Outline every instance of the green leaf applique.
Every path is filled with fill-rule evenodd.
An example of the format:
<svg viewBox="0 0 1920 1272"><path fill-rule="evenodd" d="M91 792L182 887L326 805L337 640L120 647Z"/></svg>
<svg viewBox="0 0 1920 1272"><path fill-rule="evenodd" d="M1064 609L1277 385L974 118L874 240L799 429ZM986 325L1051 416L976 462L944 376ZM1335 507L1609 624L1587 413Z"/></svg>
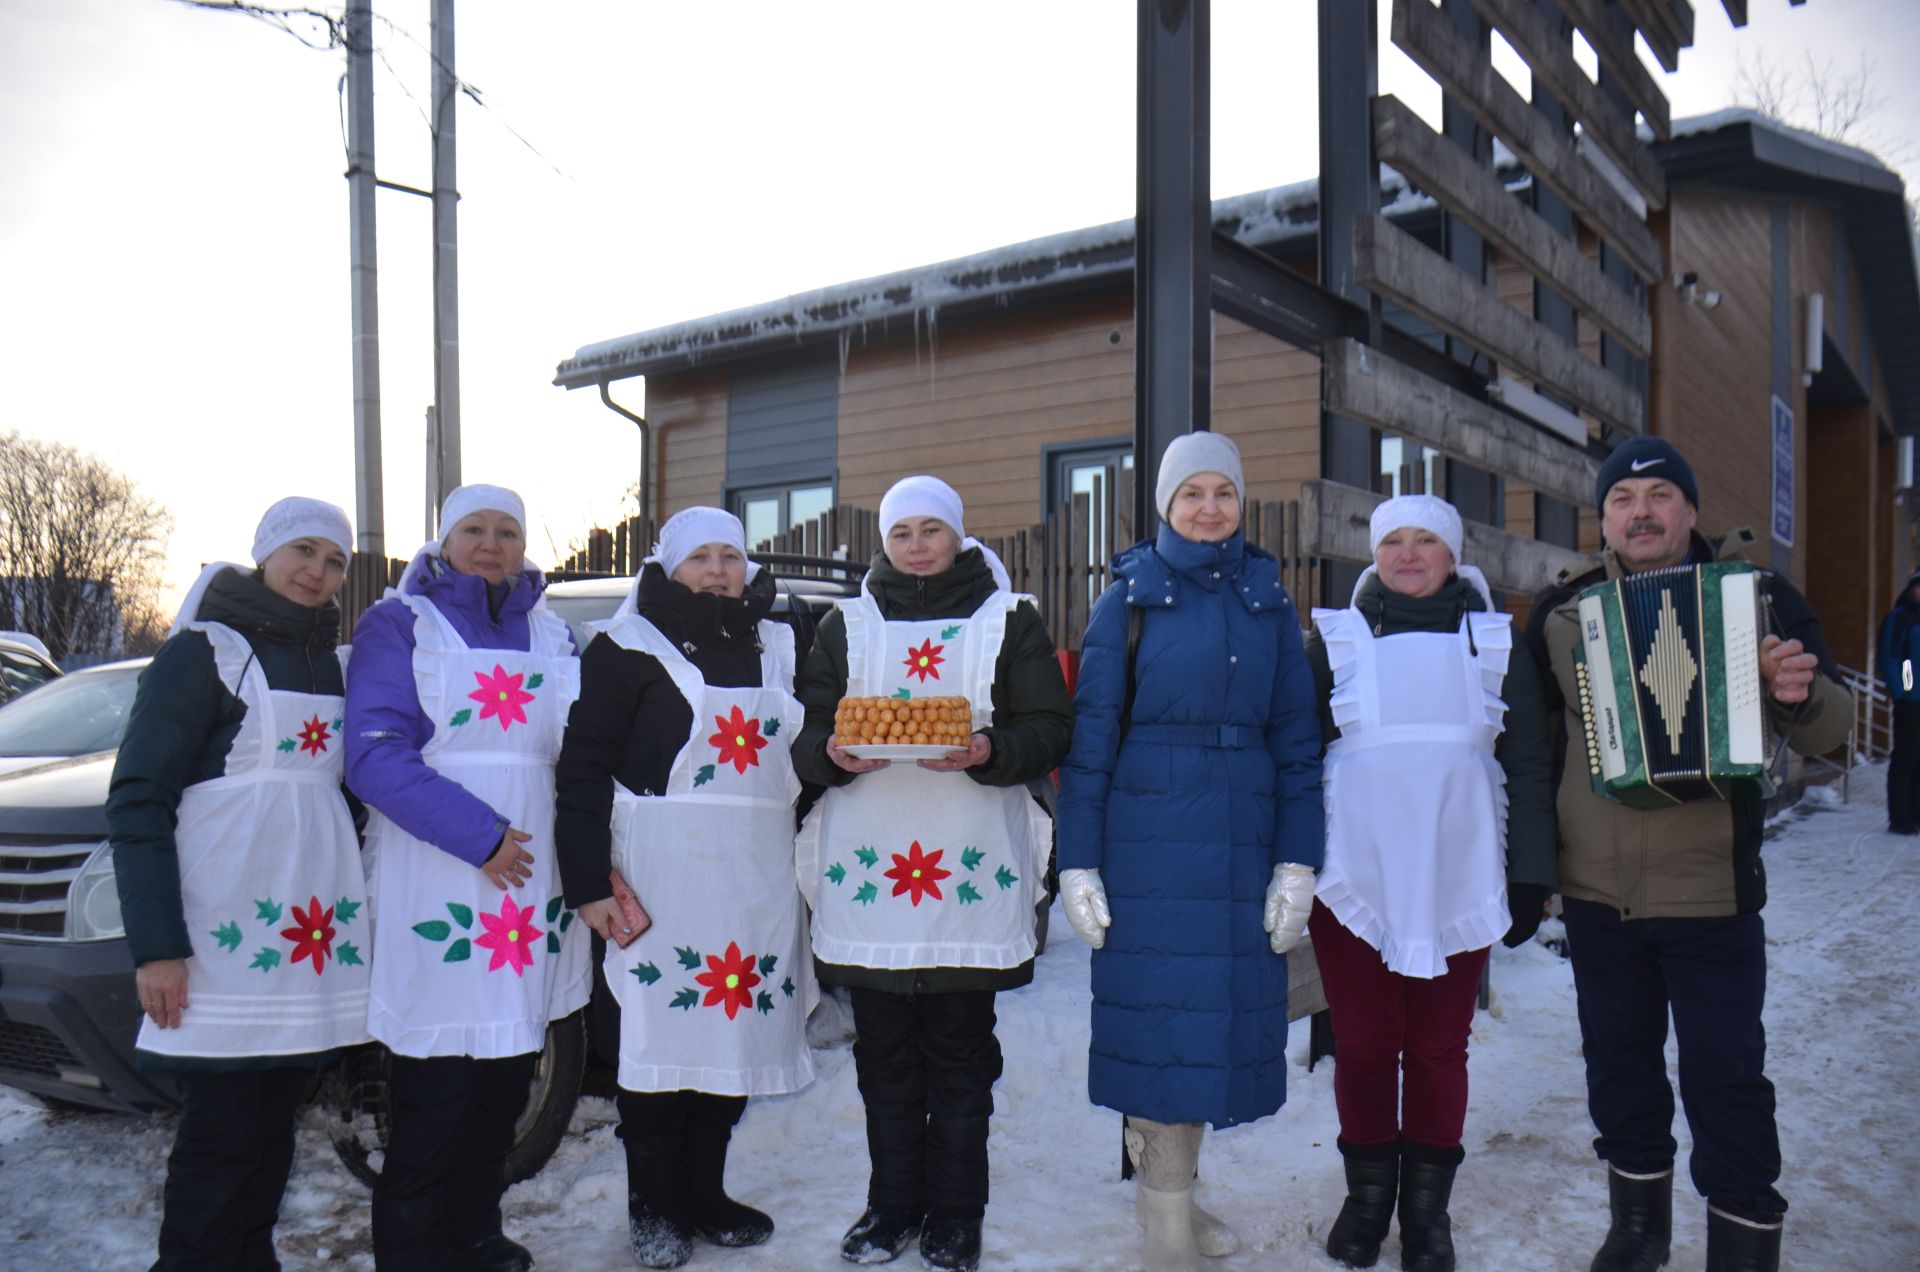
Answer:
<svg viewBox="0 0 1920 1272"><path fill-rule="evenodd" d="M1004 865L997 868L994 877L997 884L1003 890L1011 888L1018 878Z"/></svg>
<svg viewBox="0 0 1920 1272"><path fill-rule="evenodd" d="M675 952L683 968L696 969L700 967L702 960L700 954L690 947L675 947Z"/></svg>
<svg viewBox="0 0 1920 1272"><path fill-rule="evenodd" d="M563 933L567 931L573 921L575 912L571 910L567 910L562 913L559 922L559 930Z"/></svg>
<svg viewBox="0 0 1920 1272"><path fill-rule="evenodd" d="M795 993L795 987L790 975L783 980L781 987L783 994L790 998Z"/></svg>
<svg viewBox="0 0 1920 1272"><path fill-rule="evenodd" d="M471 957L471 943L467 938L463 937L451 943L443 957L443 962L450 963L466 961Z"/></svg>
<svg viewBox="0 0 1920 1272"><path fill-rule="evenodd" d="M281 740L278 744L277 751L284 753L292 753L295 749L297 744L294 738L289 737Z"/></svg>
<svg viewBox="0 0 1920 1272"><path fill-rule="evenodd" d="M976 868L983 859L985 854L976 848L968 847L962 850L961 861L964 867L970 871Z"/></svg>
<svg viewBox="0 0 1920 1272"><path fill-rule="evenodd" d="M770 1013L774 1007L774 1002L767 992L763 991L758 994L756 1002L756 1010L763 1014Z"/></svg>
<svg viewBox="0 0 1920 1272"><path fill-rule="evenodd" d="M344 719L335 718L331 723L332 732L337 735L344 731Z"/></svg>
<svg viewBox="0 0 1920 1272"><path fill-rule="evenodd" d="M551 954L559 954L562 948L558 933L550 929L546 934L546 949Z"/></svg>
<svg viewBox="0 0 1920 1272"><path fill-rule="evenodd" d="M269 971L278 966L281 961L281 956L279 952L271 948L262 948L257 952L249 966L263 971Z"/></svg>
<svg viewBox="0 0 1920 1272"><path fill-rule="evenodd" d="M215 936L219 947L236 952L242 939L242 934L236 922L229 922L211 931L211 935Z"/></svg>
<svg viewBox="0 0 1920 1272"><path fill-rule="evenodd" d="M362 902L342 897L336 903L336 916L339 921L344 923L351 922L356 918L358 910L363 906Z"/></svg>
<svg viewBox="0 0 1920 1272"><path fill-rule="evenodd" d="M529 691L536 690L542 686L544 678L543 673L535 672L529 675L524 684L524 688Z"/></svg>
<svg viewBox="0 0 1920 1272"><path fill-rule="evenodd" d="M454 713L449 722L451 727L460 727L469 722L472 717L472 708L462 708Z"/></svg>
<svg viewBox="0 0 1920 1272"><path fill-rule="evenodd" d="M954 624L943 629L940 634L940 638L943 642L951 640L959 634L962 629L962 625L958 624Z"/></svg>
<svg viewBox="0 0 1920 1272"><path fill-rule="evenodd" d="M856 858L866 867L870 868L877 863L878 855L877 851L869 846L862 846L855 851Z"/></svg>
<svg viewBox="0 0 1920 1272"><path fill-rule="evenodd" d="M630 970L630 974L636 977L642 985L650 985L657 982L660 978L661 974L657 966L650 962L638 965Z"/></svg>
<svg viewBox="0 0 1920 1272"><path fill-rule="evenodd" d="M697 990L690 987L684 987L676 993L669 1006L690 1011L697 1003L700 996Z"/></svg>
<svg viewBox="0 0 1920 1272"><path fill-rule="evenodd" d="M470 929L473 921L473 910L467 905L456 902L447 902L447 908L454 919L463 930Z"/></svg>
<svg viewBox="0 0 1920 1272"><path fill-rule="evenodd" d="M256 916L262 923L272 924L280 921L283 911L283 906L274 902L269 896L266 900L256 900L257 912Z"/></svg>
<svg viewBox="0 0 1920 1272"><path fill-rule="evenodd" d="M702 786L713 779L715 772L715 767L712 763L700 767L696 772L692 784L696 788Z"/></svg>
<svg viewBox="0 0 1920 1272"><path fill-rule="evenodd" d="M956 896L960 904L965 905L980 901L982 896L974 887L970 880L962 881L956 890Z"/></svg>
<svg viewBox="0 0 1920 1272"><path fill-rule="evenodd" d="M877 890L873 882L869 881L862 884L855 894L853 899L860 904L872 904L877 895Z"/></svg>
<svg viewBox="0 0 1920 1272"><path fill-rule="evenodd" d="M338 964L346 966L358 966L363 965L363 960L356 946L349 942L341 944L337 949L336 957Z"/></svg>
<svg viewBox="0 0 1920 1272"><path fill-rule="evenodd" d="M840 863L836 862L825 871L825 877L836 885L841 884L844 880L846 873L844 866Z"/></svg>
<svg viewBox="0 0 1920 1272"><path fill-rule="evenodd" d="M445 941L451 933L451 925L444 920L429 920L413 924L413 930L422 937L431 941Z"/></svg>
<svg viewBox="0 0 1920 1272"><path fill-rule="evenodd" d="M910 701L912 697L911 690L905 687L902 687L895 690L891 696L904 701Z"/></svg>
<svg viewBox="0 0 1920 1272"><path fill-rule="evenodd" d="M546 907L545 918L550 925L556 923L565 901L562 896L556 895L549 900Z"/></svg>
<svg viewBox="0 0 1920 1272"><path fill-rule="evenodd" d="M764 720L763 725L763 732L766 737L773 737L778 735L781 723L779 717L771 717Z"/></svg>
<svg viewBox="0 0 1920 1272"><path fill-rule="evenodd" d="M767 954L760 957L758 967L762 976L770 977L777 964L777 955Z"/></svg>

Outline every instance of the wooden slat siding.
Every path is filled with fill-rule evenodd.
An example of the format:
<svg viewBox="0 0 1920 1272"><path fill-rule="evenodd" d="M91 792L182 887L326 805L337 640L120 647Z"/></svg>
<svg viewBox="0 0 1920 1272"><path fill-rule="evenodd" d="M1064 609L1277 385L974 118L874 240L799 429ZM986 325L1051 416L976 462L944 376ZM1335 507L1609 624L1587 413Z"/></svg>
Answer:
<svg viewBox="0 0 1920 1272"><path fill-rule="evenodd" d="M1369 521L1372 510L1385 496L1331 481L1317 480L1303 487L1301 502L1302 534L1301 550L1315 556L1358 562L1371 562ZM1472 521L1464 522L1463 556L1482 570L1492 588L1531 594L1555 579L1561 570L1579 560L1579 554Z"/></svg>
<svg viewBox="0 0 1920 1272"><path fill-rule="evenodd" d="M1880 615L1876 585L1880 574L1874 504L1884 497L1876 478L1877 432L1870 403L1811 411L1807 426L1809 448L1821 458L1803 477L1810 524L1801 536L1809 544L1805 594L1819 617L1829 645L1840 663L1860 668L1873 668Z"/></svg>
<svg viewBox="0 0 1920 1272"><path fill-rule="evenodd" d="M1677 72L1680 43L1656 17L1653 11L1658 7L1654 0L1615 0L1640 32L1662 67L1669 73Z"/></svg>
<svg viewBox="0 0 1920 1272"><path fill-rule="evenodd" d="M1480 124L1505 142L1532 174L1570 206L1575 215L1591 225L1621 251L1623 259L1645 280L1658 280L1664 273L1657 241L1637 213L1596 169L1494 70L1490 59L1469 45L1427 0L1394 0L1391 39Z"/></svg>
<svg viewBox="0 0 1920 1272"><path fill-rule="evenodd" d="M1655 137L1665 140L1671 137L1671 115L1667 99L1634 50L1631 33L1623 33L1612 20L1608 0L1559 0L1559 6L1564 16L1576 25L1599 60L1644 118Z"/></svg>
<svg viewBox="0 0 1920 1272"><path fill-rule="evenodd" d="M723 370L698 370L675 374L647 376L645 413L654 432L657 473L644 478L652 482L652 508L660 520L696 504L719 505L723 496L726 457L727 383Z"/></svg>
<svg viewBox="0 0 1920 1272"><path fill-rule="evenodd" d="M1570 241L1509 192L1493 173L1474 162L1469 153L1443 138L1393 96L1374 98L1373 121L1377 156L1437 200L1495 246L1638 355L1645 357L1651 345L1651 321L1645 310L1609 279Z"/></svg>
<svg viewBox="0 0 1920 1272"><path fill-rule="evenodd" d="M1462 394L1364 345L1344 340L1328 345L1325 380L1328 409L1388 432L1392 432L1489 471L1522 481L1575 504L1590 500L1596 467L1581 449L1509 414Z"/></svg>
<svg viewBox="0 0 1920 1272"><path fill-rule="evenodd" d="M1642 403L1638 392L1580 353L1576 347L1501 301L1499 297L1379 215L1357 218L1354 227L1354 263L1356 283L1421 315L1443 330L1580 404L1606 422L1629 433L1640 431Z"/></svg>
<svg viewBox="0 0 1920 1272"><path fill-rule="evenodd" d="M1654 209L1662 208L1667 200L1666 179L1651 150L1638 141L1633 121L1623 115L1574 60L1569 41L1552 28L1532 0L1470 0L1474 8L1488 24L1498 31L1534 72L1536 96L1543 86L1580 123L1584 134L1600 147Z"/></svg>

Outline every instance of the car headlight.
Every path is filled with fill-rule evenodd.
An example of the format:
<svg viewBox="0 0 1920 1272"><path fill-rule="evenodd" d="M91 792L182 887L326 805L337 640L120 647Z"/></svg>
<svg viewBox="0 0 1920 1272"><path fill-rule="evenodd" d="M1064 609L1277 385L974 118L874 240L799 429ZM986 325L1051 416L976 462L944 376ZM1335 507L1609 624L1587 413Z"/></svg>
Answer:
<svg viewBox="0 0 1920 1272"><path fill-rule="evenodd" d="M102 842L90 855L71 885L69 891L66 929L67 939L73 941L100 941L123 938L125 931L110 843Z"/></svg>

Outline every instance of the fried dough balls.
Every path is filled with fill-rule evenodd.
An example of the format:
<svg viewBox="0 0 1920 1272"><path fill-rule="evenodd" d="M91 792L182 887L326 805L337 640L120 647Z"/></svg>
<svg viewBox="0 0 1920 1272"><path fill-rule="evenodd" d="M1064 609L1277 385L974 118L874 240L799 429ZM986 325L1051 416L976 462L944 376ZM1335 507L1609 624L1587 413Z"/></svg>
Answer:
<svg viewBox="0 0 1920 1272"><path fill-rule="evenodd" d="M880 697L848 697L841 700L835 711L835 743L842 748L857 745L929 745L961 750L969 745L973 730L971 708L966 698L949 696L908 700Z"/></svg>

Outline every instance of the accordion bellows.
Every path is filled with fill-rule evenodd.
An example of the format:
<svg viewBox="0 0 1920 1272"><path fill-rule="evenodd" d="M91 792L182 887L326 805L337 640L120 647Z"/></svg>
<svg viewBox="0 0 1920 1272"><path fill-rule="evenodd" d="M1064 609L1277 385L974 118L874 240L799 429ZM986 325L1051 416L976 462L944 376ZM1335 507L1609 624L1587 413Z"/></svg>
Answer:
<svg viewBox="0 0 1920 1272"><path fill-rule="evenodd" d="M1758 661L1758 645L1768 626L1759 572L1746 563L1730 562L1649 571L1586 588L1577 599L1582 644L1576 652L1576 671L1592 786L1596 793L1636 808L1655 809L1706 798L1765 798L1774 792L1770 770L1773 742Z"/></svg>

